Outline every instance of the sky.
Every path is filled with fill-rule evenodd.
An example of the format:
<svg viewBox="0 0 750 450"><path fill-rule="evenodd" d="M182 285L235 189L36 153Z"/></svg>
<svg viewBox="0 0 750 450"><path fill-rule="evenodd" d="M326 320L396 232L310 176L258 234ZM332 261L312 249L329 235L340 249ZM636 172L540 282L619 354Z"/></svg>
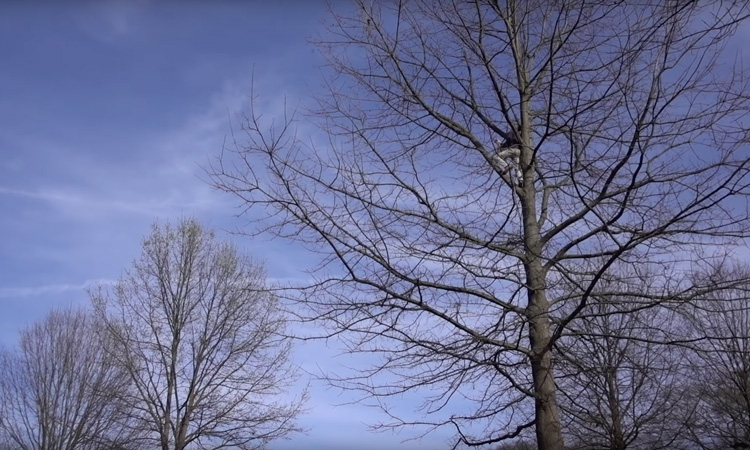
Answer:
<svg viewBox="0 0 750 450"><path fill-rule="evenodd" d="M173 221L186 216L195 217L265 263L270 278L302 277L307 259L300 249L286 242L243 238L225 231L242 226L235 200L206 185L202 167L220 151L233 119L247 109L251 84L262 97L260 107L271 115L280 113L284 100L303 106L325 77L321 56L307 40L321 30L321 20L330 14L324 1L108 1L72 1L4 2L0 5L0 178L0 345L13 346L19 329L43 317L52 306L88 305L87 287L114 282L139 253L141 241L154 221ZM299 421L309 432L274 445L271 449L447 449L446 435L437 433L420 440L401 442L419 435L419 431L372 434L365 425L384 418L375 411L360 405L335 406L355 398L312 380L309 413ZM336 358L336 343L299 344L298 363L325 369L346 363L346 355Z"/></svg>

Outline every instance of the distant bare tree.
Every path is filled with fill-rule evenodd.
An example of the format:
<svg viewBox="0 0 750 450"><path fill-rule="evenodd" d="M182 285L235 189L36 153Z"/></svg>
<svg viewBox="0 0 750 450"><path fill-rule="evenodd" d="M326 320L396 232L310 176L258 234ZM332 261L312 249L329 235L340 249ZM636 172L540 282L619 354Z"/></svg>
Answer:
<svg viewBox="0 0 750 450"><path fill-rule="evenodd" d="M127 379L124 374L103 350L95 329L96 325L86 311L72 309L59 309L51 312L42 320L22 330L17 349L4 351L0 357L0 438L9 448L24 450L99 450L105 448L130 448L130 440L122 425L126 414L123 398L128 391Z"/></svg>
<svg viewBox="0 0 750 450"><path fill-rule="evenodd" d="M109 351L125 369L136 390L130 402L134 408L133 426L151 440L152 447L165 450L237 448L244 449L261 448L272 439L285 436L297 429L294 420L300 411L303 396L295 398L285 391L295 379L295 372L289 362L290 342L282 336L286 324L275 297L265 286L265 275L262 267L237 251L233 245L218 241L213 232L205 229L194 220L183 220L176 226L154 226L151 235L144 240L141 256L113 289L92 291L92 299L98 317L107 325L106 330L112 341Z"/></svg>
<svg viewBox="0 0 750 450"><path fill-rule="evenodd" d="M598 290L603 293L632 291L634 295L629 297L592 294L588 308L572 321L563 337L557 344L560 399L564 428L570 449L649 450L691 448L688 431L697 406L685 393L690 371L686 356L691 349L665 344L680 334L677 330L683 323L679 314L670 308L649 307L650 299L637 296L639 286L649 293L655 290L647 287L653 277L648 275L618 274L617 279L601 282Z"/></svg>
<svg viewBox="0 0 750 450"><path fill-rule="evenodd" d="M504 443L496 447L494 450L537 450L536 446L533 442L526 440L518 440L520 441L510 442Z"/></svg>
<svg viewBox="0 0 750 450"><path fill-rule="evenodd" d="M699 257L707 247L733 244L750 235L750 216L747 206L750 183L748 70L731 51L731 36L748 12L747 2L528 0L417 0L381 2L361 0L344 14L333 16L331 30L320 40L333 72L316 113L327 139L296 139L294 117L275 127L251 109L239 135L208 170L216 187L237 197L258 225L247 232L266 232L301 243L324 255L309 287L288 292L304 306L304 319L320 319L345 336L352 351L381 355L372 369L338 377L340 387L358 389L393 418L383 426L451 427L458 442L478 446L515 438L533 427L539 450L562 450L564 445L554 364L556 344L579 314L586 314L599 284L616 266L647 267L658 275ZM661 277L639 293L656 306L711 287ZM397 414L384 398L413 391L426 392L421 418Z"/></svg>
<svg viewBox="0 0 750 450"><path fill-rule="evenodd" d="M694 335L703 337L693 363L694 380L692 384L700 400L698 419L693 430L696 440L703 448L716 450L734 448L750 448L750 285L747 281L750 267L741 264L732 266L722 266L712 272L702 274L702 278L722 284L733 283L731 288L713 292L696 304L695 312L691 316Z"/></svg>

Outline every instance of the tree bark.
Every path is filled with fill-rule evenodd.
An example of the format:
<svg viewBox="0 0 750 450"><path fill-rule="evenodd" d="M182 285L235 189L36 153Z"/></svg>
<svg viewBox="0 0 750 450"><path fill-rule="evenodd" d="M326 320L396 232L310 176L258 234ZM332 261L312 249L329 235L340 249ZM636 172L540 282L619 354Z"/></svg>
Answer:
<svg viewBox="0 0 750 450"><path fill-rule="evenodd" d="M556 396L552 357L548 344L551 336L548 318L548 309L549 305L543 290L536 291L532 289L530 293L530 303L528 309L530 328L530 340L532 355L530 359L535 396L536 424L536 433L539 450L564 450L564 445Z"/></svg>
<svg viewBox="0 0 750 450"><path fill-rule="evenodd" d="M528 287L528 296L527 317L530 325L529 336L531 351L530 362L535 395L536 425L536 435L539 450L565 450L557 401L550 341L551 335L549 316L549 302L546 295L546 272L539 257L541 253L540 236L538 230L538 223L534 217L535 205L533 187L530 182L526 187L527 192L526 201L523 210L527 241L527 256L529 260L526 265L526 272ZM525 171L532 177L531 171Z"/></svg>

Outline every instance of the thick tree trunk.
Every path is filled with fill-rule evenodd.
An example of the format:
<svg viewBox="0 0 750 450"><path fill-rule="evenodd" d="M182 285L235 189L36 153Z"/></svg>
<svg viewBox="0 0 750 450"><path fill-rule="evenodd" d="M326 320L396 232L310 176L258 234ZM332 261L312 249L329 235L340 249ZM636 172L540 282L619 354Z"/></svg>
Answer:
<svg viewBox="0 0 750 450"><path fill-rule="evenodd" d="M553 371L551 351L547 348L551 334L547 314L548 304L543 292L532 292L528 310L530 315L530 341L533 354L531 358L532 374L535 394L536 430L538 450L564 450L564 445L556 396L556 388Z"/></svg>
<svg viewBox="0 0 750 450"><path fill-rule="evenodd" d="M522 106L522 139L521 166L523 173L521 184L521 204L526 256L525 267L527 282L528 301L526 312L529 323L529 338L531 350L530 360L534 387L536 428L538 450L564 450L564 443L556 396L556 385L553 372L553 363L550 343L551 331L549 316L549 302L547 298L547 272L542 263L543 244L540 232L540 224L536 214L536 189L534 185L535 173L533 167L530 123L529 104L525 102Z"/></svg>
<svg viewBox="0 0 750 450"><path fill-rule="evenodd" d="M625 450L626 448L622 426L622 416L620 413L620 405L618 392L617 373L616 368L609 367L606 372L607 394L608 405L610 409L612 420L612 426L610 448L612 450Z"/></svg>

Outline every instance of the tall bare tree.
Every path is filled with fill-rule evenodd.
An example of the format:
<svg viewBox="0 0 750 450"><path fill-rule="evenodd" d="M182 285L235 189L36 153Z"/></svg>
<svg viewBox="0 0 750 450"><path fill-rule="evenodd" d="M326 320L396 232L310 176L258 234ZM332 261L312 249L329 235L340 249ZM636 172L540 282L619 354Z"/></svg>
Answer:
<svg viewBox="0 0 750 450"><path fill-rule="evenodd" d="M0 438L9 448L25 450L99 450L103 448L131 448L131 440L123 421L127 414L123 399L128 389L127 378L104 351L97 337L96 326L88 312L72 309L59 309L51 312L42 320L21 331L18 348L4 351L0 357Z"/></svg>
<svg viewBox="0 0 750 450"><path fill-rule="evenodd" d="M285 325L276 297L265 287L265 274L262 267L237 251L233 245L218 241L213 233L193 220L183 220L177 225L154 226L151 235L144 240L141 256L111 290L100 289L91 293L98 318L107 324L106 331L113 344L107 349L125 369L137 392L129 400L134 409L132 424L150 439L152 447L166 450L235 448L240 449L261 448L272 439L282 437L297 429L294 422L304 399L287 394L286 390L295 379L295 372L290 365L290 342L282 336Z"/></svg>
<svg viewBox="0 0 750 450"><path fill-rule="evenodd" d="M312 285L289 293L308 307L307 319L321 319L347 334L352 350L381 354L381 361L359 377L342 377L343 386L361 389L394 416L383 397L424 388L428 391L421 418L396 417L388 426L415 424L454 427L459 442L477 446L512 438L533 427L540 450L564 449L554 366L555 345L573 320L588 309L591 295L613 265L649 267L655 274L693 259L708 245L730 245L750 234L747 201L750 179L747 115L750 109L746 70L732 49L732 35L748 12L746 2L479 0L359 2L353 11L333 16L330 31L320 41L333 73L316 113L328 142L296 138L294 117L275 128L251 110L243 124L243 142L237 138L209 168L215 187L235 195L261 223L247 232L267 232L302 243L324 254ZM681 294L709 288L662 277L641 293L654 304L677 301Z"/></svg>

